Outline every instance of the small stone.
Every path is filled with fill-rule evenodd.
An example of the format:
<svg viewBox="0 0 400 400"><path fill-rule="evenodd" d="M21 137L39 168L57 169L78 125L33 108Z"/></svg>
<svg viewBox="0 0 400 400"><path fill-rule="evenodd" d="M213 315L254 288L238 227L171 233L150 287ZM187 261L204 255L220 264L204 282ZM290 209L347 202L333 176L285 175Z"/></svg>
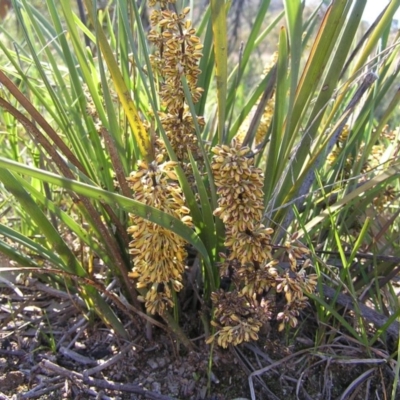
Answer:
<svg viewBox="0 0 400 400"><path fill-rule="evenodd" d="M150 360L147 360L147 364L151 367L150 368L154 370L158 368L158 364L156 360L152 359L148 359Z"/></svg>
<svg viewBox="0 0 400 400"><path fill-rule="evenodd" d="M161 393L161 384L158 382L153 382L151 385L152 391L157 393Z"/></svg>
<svg viewBox="0 0 400 400"><path fill-rule="evenodd" d="M200 397L201 399L205 399L206 398L207 390L207 386L203 386L200 391Z"/></svg>
<svg viewBox="0 0 400 400"><path fill-rule="evenodd" d="M184 374L185 370L185 366L182 365L179 369L178 371L178 375L181 376Z"/></svg>
<svg viewBox="0 0 400 400"><path fill-rule="evenodd" d="M194 393L195 385L196 387L196 383L193 379L192 382L191 380L187 388L188 393L190 394Z"/></svg>
<svg viewBox="0 0 400 400"><path fill-rule="evenodd" d="M165 358L158 358L157 361L158 365L160 368L164 367L167 363Z"/></svg>
<svg viewBox="0 0 400 400"><path fill-rule="evenodd" d="M0 359L0 371L6 368L7 366L7 359L2 357Z"/></svg>

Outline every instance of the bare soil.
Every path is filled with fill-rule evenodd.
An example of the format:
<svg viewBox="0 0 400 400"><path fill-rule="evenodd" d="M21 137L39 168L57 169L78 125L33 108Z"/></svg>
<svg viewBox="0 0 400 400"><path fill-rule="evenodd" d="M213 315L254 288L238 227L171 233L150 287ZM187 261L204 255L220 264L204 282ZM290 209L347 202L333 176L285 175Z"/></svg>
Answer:
<svg viewBox="0 0 400 400"><path fill-rule="evenodd" d="M0 287L0 399L155 399L212 400L255 399L390 399L396 366L395 361L390 361L391 344L380 341L371 348L364 348L344 332L339 332L328 326L323 340L314 337L320 331L311 307L305 311L299 329L278 334L273 325L257 343L243 345L225 350L214 345L210 370L210 346L205 345L203 336L192 339L197 349L189 353L170 335L158 328L152 329L153 340L146 340L144 324L136 326L130 321L124 321L130 340L123 340L93 315L84 315L75 298L31 277L25 277L16 283L4 284ZM351 320L351 312L345 316ZM125 315L119 315L123 322ZM391 398L400 399L399 395Z"/></svg>

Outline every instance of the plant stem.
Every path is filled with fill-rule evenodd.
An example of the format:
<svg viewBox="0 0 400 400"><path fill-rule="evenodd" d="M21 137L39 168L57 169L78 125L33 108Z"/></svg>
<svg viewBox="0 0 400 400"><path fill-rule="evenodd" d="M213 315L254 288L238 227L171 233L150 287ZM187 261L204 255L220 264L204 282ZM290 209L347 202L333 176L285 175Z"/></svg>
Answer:
<svg viewBox="0 0 400 400"><path fill-rule="evenodd" d="M181 328L170 313L166 312L162 316L168 326L175 335L182 345L184 345L187 350L191 351L195 350L195 348L194 344L190 341Z"/></svg>

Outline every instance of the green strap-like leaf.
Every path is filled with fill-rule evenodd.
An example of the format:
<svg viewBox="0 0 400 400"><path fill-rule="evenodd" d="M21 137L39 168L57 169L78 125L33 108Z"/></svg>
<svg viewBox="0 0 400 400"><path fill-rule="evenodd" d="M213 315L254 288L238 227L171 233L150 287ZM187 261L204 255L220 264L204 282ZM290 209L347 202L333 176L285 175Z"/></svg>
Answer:
<svg viewBox="0 0 400 400"><path fill-rule="evenodd" d="M226 15L226 7L225 0L211 0L210 4L211 8L212 27L213 31L214 39L215 67L216 72L217 88L218 114L218 133L219 143L222 143L222 139L224 134L226 105L227 89L227 38Z"/></svg>
<svg viewBox="0 0 400 400"><path fill-rule="evenodd" d="M52 250L47 248L31 239L23 234L20 233L3 224L0 224L0 234L9 239L10 242L23 248L28 253L33 253L40 256L44 260L46 260L53 265L66 271L72 273L58 255ZM19 263L27 267L35 266L39 267L35 259L24 254L14 247L9 246L6 242L0 241L0 251Z"/></svg>
<svg viewBox="0 0 400 400"><path fill-rule="evenodd" d="M96 231L86 229L79 224L75 220L59 207L58 207L51 201L40 191L35 188L18 175L14 176L14 177L21 185L34 199L36 203L40 204L53 214L63 223L84 243L105 262L106 265L111 265L111 260L109 256L99 244L100 237L98 235L96 241Z"/></svg>
<svg viewBox="0 0 400 400"><path fill-rule="evenodd" d="M22 186L7 169L0 169L0 180L8 191L14 195L20 203L23 208L28 211L30 216L36 224L40 227L48 242L51 243L53 249L63 261L64 267L68 272L81 276L86 275L86 271L82 267L74 255L45 215Z"/></svg>
<svg viewBox="0 0 400 400"><path fill-rule="evenodd" d="M151 161L153 157L150 139L139 116L138 111L130 95L129 89L126 85L110 46L105 35L100 26L97 30L99 43L101 51L109 69L115 88L132 130L142 157L148 161ZM91 0L85 0L85 1L90 21L96 26L98 23L97 18L93 11L93 6Z"/></svg>
<svg viewBox="0 0 400 400"><path fill-rule="evenodd" d="M217 256L218 242L218 238L216 234L216 226L210 201L205 185L198 169L196 163L191 154L189 154L193 173L199 193L203 220L201 224L198 228L200 231L199 235L202 239L209 253L210 257L214 262ZM206 271L209 276L208 282L212 284L211 290L214 291L218 281L218 273L209 266Z"/></svg>
<svg viewBox="0 0 400 400"><path fill-rule="evenodd" d="M194 246L196 250L200 253L206 263L212 265L207 250L203 243L195 232L178 219L168 214L129 198L83 183L68 179L52 173L28 166L0 157L0 168L6 168L12 171L36 178L42 181L48 182L72 191L86 197L113 205L118 204L127 211L153 222L168 229L177 234Z"/></svg>
<svg viewBox="0 0 400 400"><path fill-rule="evenodd" d="M377 186L378 184L382 184L384 182L390 182L391 180L398 179L400 175L400 168L399 164L396 164L387 169L386 171L376 176L354 190L345 196L339 201L333 205L329 207L329 210L326 210L305 225L305 231L310 231L314 227L319 224L327 218L331 214L335 212L347 204L351 201ZM300 237L304 234L302 229L301 231L300 229L298 237Z"/></svg>
<svg viewBox="0 0 400 400"><path fill-rule="evenodd" d="M120 336L126 339L129 337L122 323L112 309L107 303L96 288L89 284L81 286L83 287L85 300L91 302L90 307L95 310L99 317L103 320L106 325L113 327Z"/></svg>

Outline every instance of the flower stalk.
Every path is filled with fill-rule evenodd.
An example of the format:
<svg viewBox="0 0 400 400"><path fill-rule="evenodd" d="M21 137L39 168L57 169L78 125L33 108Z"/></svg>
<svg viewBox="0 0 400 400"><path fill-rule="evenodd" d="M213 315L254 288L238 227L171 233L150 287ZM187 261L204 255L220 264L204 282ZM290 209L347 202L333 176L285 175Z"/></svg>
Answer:
<svg viewBox="0 0 400 400"><path fill-rule="evenodd" d="M211 297L214 305L214 316L212 324L217 330L206 342L211 343L215 338L220 346L226 347L230 344L237 345L244 341L257 340L260 329L273 315L280 322L279 330L283 330L287 324L293 327L297 326L299 311L308 304L304 292L313 292L316 285L316 275L306 276L303 270L300 274L297 270L297 259L309 253L306 248L293 246L289 243L285 243L285 251L289 260L290 269L285 271L276 268L280 261L273 259L271 237L273 230L262 225L263 211L263 172L255 166L249 147L242 147L240 140L233 139L231 146L223 145L213 148L212 168L219 198L218 203L219 207L214 211L214 215L220 218L225 225L226 233L225 245L228 253L222 255L224 261L221 265L221 276L232 280L234 290L228 292L221 290L213 293ZM278 295L283 292L285 303L282 307L280 299L270 297L273 289Z"/></svg>

